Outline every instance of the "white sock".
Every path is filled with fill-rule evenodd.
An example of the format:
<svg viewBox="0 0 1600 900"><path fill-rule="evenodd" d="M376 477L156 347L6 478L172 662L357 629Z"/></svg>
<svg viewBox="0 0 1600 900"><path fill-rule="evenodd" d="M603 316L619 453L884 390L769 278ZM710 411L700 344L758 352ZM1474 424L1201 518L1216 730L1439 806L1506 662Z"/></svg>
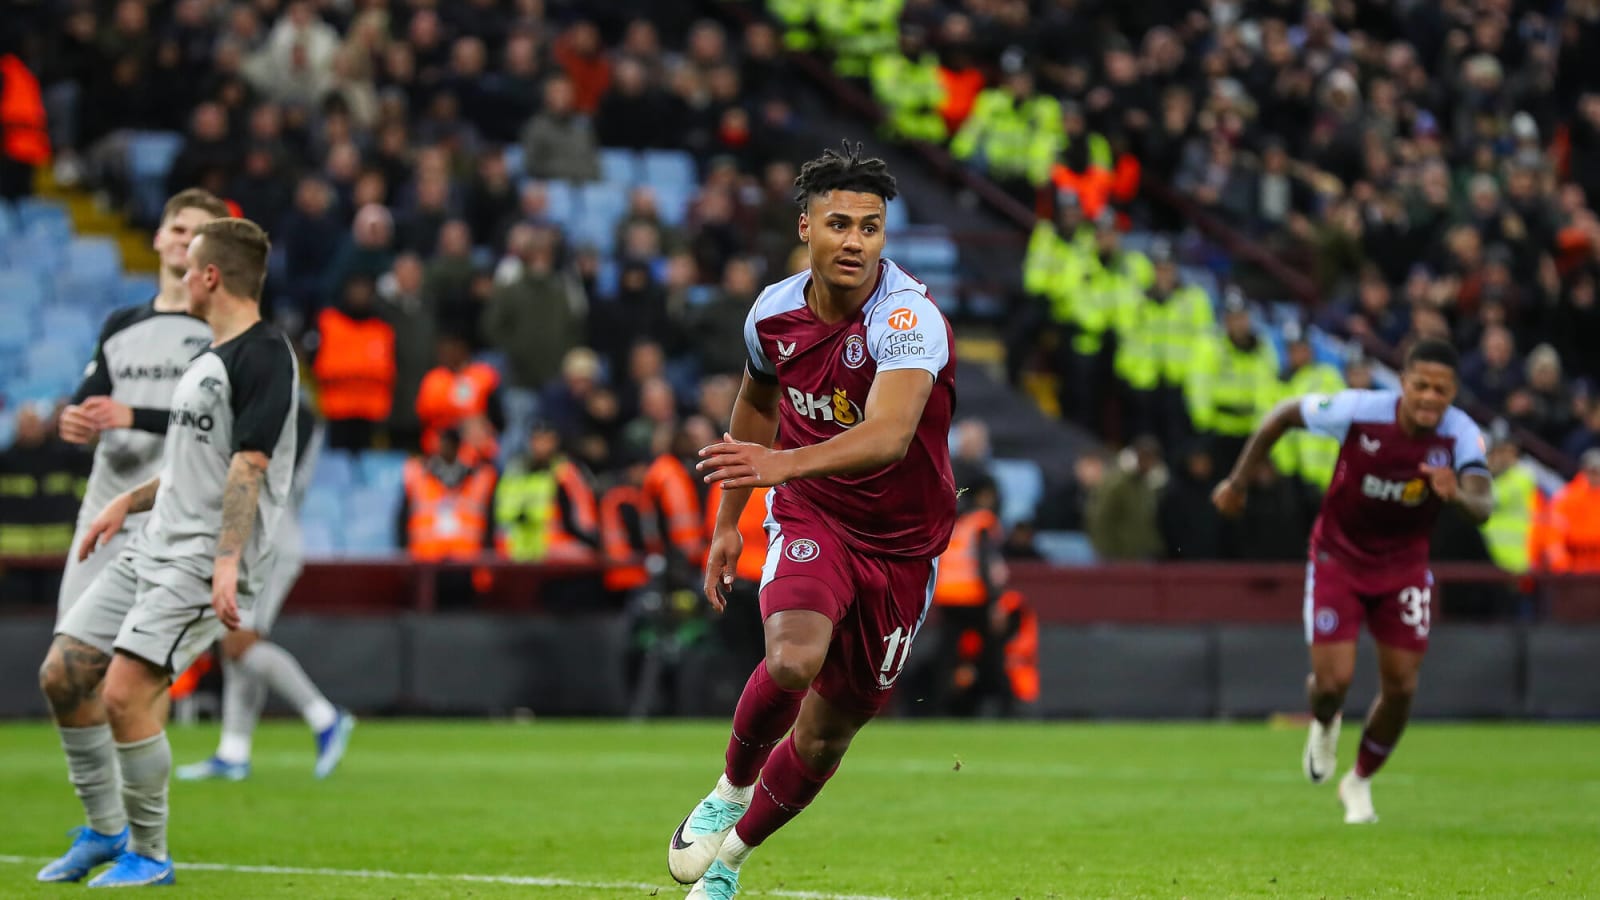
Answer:
<svg viewBox="0 0 1600 900"><path fill-rule="evenodd" d="M714 791L715 795L728 802L748 807L753 797L754 785L740 787L732 785L724 773L719 779Z"/></svg>
<svg viewBox="0 0 1600 900"><path fill-rule="evenodd" d="M58 726L62 746L68 763L69 777L84 808L88 826L95 832L105 835L119 834L129 823L123 805L117 754L109 724L80 728Z"/></svg>
<svg viewBox="0 0 1600 900"><path fill-rule="evenodd" d="M116 743L116 751L123 779L122 798L130 826L129 850L152 859L163 860L167 858L166 828L168 816L168 783L171 767L171 749L164 731L152 737L131 743Z"/></svg>
<svg viewBox="0 0 1600 900"><path fill-rule="evenodd" d="M224 682L222 698L222 728L216 758L231 764L247 764L251 760L253 732L259 720L267 695L267 687L264 680L238 662L225 659L223 663Z"/></svg>
<svg viewBox="0 0 1600 900"><path fill-rule="evenodd" d="M718 853L718 859L731 870L737 872L755 848L747 846L742 840L735 829L726 838Z"/></svg>
<svg viewBox="0 0 1600 900"><path fill-rule="evenodd" d="M279 646L263 640L252 645L239 659L240 665L259 677L273 690L298 710L312 731L320 732L332 726L337 720L337 712L316 687L293 656Z"/></svg>

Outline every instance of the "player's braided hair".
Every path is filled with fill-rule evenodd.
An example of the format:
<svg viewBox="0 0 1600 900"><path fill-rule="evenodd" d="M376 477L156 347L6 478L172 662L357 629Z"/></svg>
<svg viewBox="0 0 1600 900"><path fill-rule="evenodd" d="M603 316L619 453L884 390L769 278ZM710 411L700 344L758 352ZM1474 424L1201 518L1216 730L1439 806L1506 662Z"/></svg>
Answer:
<svg viewBox="0 0 1600 900"><path fill-rule="evenodd" d="M842 144L842 152L831 149L824 150L821 156L804 164L795 180L795 202L804 209L812 197L838 190L875 194L888 201L897 197L896 181L889 171L885 161L875 157L862 158L862 144L858 141L853 147L846 139Z"/></svg>

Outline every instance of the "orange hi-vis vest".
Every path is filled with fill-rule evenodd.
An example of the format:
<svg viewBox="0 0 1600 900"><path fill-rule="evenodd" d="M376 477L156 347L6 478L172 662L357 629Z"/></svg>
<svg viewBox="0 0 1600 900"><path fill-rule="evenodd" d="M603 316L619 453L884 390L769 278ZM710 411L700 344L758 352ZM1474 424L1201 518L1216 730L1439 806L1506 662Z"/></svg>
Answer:
<svg viewBox="0 0 1600 900"><path fill-rule="evenodd" d="M391 412L396 371L394 330L389 324L376 316L364 319L356 319L336 309L328 308L319 313L318 322L321 342L313 367L320 389L320 405L324 417L330 420L352 420L381 421L387 419Z"/></svg>
<svg viewBox="0 0 1600 900"><path fill-rule="evenodd" d="M1586 474L1580 473L1553 498L1549 505L1549 519L1548 546L1545 554L1550 572L1588 573L1600 573L1600 486L1591 484Z"/></svg>
<svg viewBox="0 0 1600 900"><path fill-rule="evenodd" d="M997 547L1000 535L1000 521L994 513L985 509L975 509L957 518L947 550L940 559L934 597L934 603L944 606L982 606L988 601L985 573L980 570L980 545L985 536Z"/></svg>
<svg viewBox="0 0 1600 900"><path fill-rule="evenodd" d="M51 151L47 127L47 116L38 81L32 71L15 55L0 56L0 154L18 163L31 166L39 166L50 162Z"/></svg>
<svg viewBox="0 0 1600 900"><path fill-rule="evenodd" d="M600 525L606 568L603 578L604 587L612 592L637 589L647 584L650 576L644 560L647 555L660 552L661 545L652 523L654 512L648 498L641 489L629 484L617 484L603 494L600 504ZM643 546L639 545L629 527L629 520L624 513L628 508L632 510L634 520L642 533Z"/></svg>
<svg viewBox="0 0 1600 900"><path fill-rule="evenodd" d="M699 498L693 476L683 462L675 456L669 453L657 457L647 469L641 490L660 517L660 526L671 546L693 565L703 565L707 549Z"/></svg>
<svg viewBox="0 0 1600 900"><path fill-rule="evenodd" d="M767 541L765 526L769 488L754 488L741 514L737 528L742 538L742 550L736 565L736 577L742 580L759 583L762 577L766 557ZM707 496L705 532L708 538L714 535L717 518L725 491L715 487Z"/></svg>
<svg viewBox="0 0 1600 900"><path fill-rule="evenodd" d="M1039 634L1037 614L1026 605L1020 593L1014 590L1002 592L998 602L1001 611L1008 616L1020 613L1020 626L1018 631L1006 644L1004 650L1004 666L1014 695L1018 700L1029 703L1036 702L1040 693L1040 677L1038 669L1038 652Z"/></svg>
<svg viewBox="0 0 1600 900"><path fill-rule="evenodd" d="M498 386L499 376L493 368L481 362L469 363L458 373L441 366L433 369L426 374L419 389L416 408L423 430L423 450L427 453L436 452L439 431L458 425L463 420L488 414L488 400ZM495 459L498 455L498 443L491 438L471 447L475 454L469 458ZM463 449L467 450L467 436L463 434Z"/></svg>
<svg viewBox="0 0 1600 900"><path fill-rule="evenodd" d="M489 531L490 515L496 476L491 467L474 468L460 484L450 487L431 472L418 457L406 462L403 481L409 504L409 516L407 524L408 548L411 557L419 561L458 560L476 559L483 554Z"/></svg>

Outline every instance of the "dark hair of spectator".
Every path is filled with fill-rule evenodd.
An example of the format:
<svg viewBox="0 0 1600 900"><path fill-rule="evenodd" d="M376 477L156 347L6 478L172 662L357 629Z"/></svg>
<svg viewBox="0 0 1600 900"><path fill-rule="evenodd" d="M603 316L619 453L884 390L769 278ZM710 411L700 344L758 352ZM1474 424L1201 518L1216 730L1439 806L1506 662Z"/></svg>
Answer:
<svg viewBox="0 0 1600 900"><path fill-rule="evenodd" d="M862 144L858 142L852 147L848 141L843 141L843 152L827 149L819 157L804 164L795 180L795 201L804 210L812 197L838 190L875 194L888 201L897 197L896 183L884 160L874 157L862 158Z"/></svg>
<svg viewBox="0 0 1600 900"><path fill-rule="evenodd" d="M168 221L174 216L186 209L198 209L216 218L226 218L231 214L226 204L212 193L202 188L188 188L172 196L165 205L161 219L163 223Z"/></svg>
<svg viewBox="0 0 1600 900"><path fill-rule="evenodd" d="M1434 363L1446 366L1453 371L1459 371L1459 354L1453 345L1443 340L1431 338L1417 341L1406 354L1404 365L1408 368L1417 363Z"/></svg>

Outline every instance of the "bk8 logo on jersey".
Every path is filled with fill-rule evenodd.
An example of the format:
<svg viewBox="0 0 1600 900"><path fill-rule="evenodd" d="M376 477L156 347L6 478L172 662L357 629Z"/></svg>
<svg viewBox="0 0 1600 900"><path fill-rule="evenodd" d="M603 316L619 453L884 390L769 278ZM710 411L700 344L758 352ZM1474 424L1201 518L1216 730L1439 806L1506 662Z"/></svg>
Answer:
<svg viewBox="0 0 1600 900"><path fill-rule="evenodd" d="M801 416L814 421L836 422L841 428L849 428L861 421L862 413L859 406L849 398L846 389L834 388L831 394L809 394L797 388L789 387L787 392L792 405Z"/></svg>
<svg viewBox="0 0 1600 900"><path fill-rule="evenodd" d="M1405 506L1416 507L1426 500L1428 493L1425 481L1420 478L1413 478L1402 482L1386 480L1370 474L1365 476L1362 481L1362 494L1369 498L1399 503Z"/></svg>

